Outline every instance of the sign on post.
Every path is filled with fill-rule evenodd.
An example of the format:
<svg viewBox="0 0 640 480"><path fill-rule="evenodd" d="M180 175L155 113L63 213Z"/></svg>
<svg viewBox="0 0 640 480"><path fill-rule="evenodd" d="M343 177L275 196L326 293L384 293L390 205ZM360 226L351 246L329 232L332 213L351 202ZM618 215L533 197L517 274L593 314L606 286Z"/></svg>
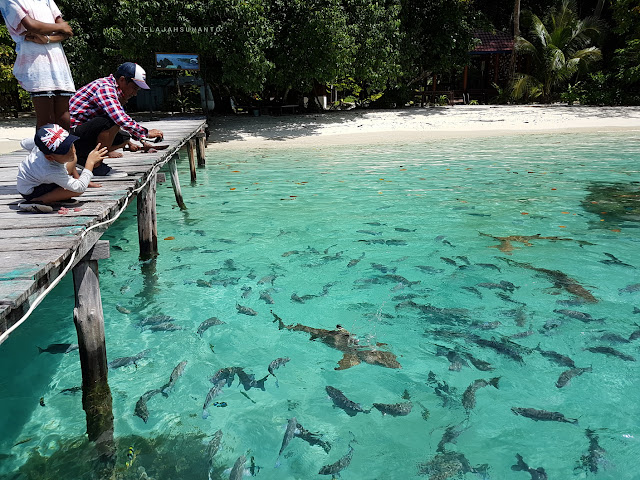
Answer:
<svg viewBox="0 0 640 480"><path fill-rule="evenodd" d="M184 70L200 70L199 54L177 53L156 53L156 66L157 70L167 70L171 71Z"/></svg>

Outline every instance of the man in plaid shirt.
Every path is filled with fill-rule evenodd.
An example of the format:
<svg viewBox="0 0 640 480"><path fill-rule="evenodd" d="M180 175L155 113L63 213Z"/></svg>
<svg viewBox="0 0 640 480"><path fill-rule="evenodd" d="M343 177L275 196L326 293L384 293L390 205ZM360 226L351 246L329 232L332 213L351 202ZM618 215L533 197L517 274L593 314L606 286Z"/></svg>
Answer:
<svg viewBox="0 0 640 480"><path fill-rule="evenodd" d="M122 157L121 153L114 151L127 145L133 152L142 147L130 141L131 137L140 141L144 138L162 138L163 134L160 130L154 129L148 130L126 114L123 107L129 99L136 95L140 88L149 89L146 83L146 73L138 64L127 62L118 67L115 73L107 77L94 80L77 91L70 101L69 108L71 119L71 132L80 138L75 142L78 164L83 165L88 155L98 143L108 148L109 156L113 158ZM96 176L126 176L125 172L119 172L103 163L93 171Z"/></svg>

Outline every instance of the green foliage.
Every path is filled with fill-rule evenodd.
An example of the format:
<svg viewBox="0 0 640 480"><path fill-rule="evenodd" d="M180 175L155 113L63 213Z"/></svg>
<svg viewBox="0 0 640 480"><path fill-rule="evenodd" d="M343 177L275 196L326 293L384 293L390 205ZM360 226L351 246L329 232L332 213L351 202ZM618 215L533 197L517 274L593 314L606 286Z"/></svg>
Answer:
<svg viewBox="0 0 640 480"><path fill-rule="evenodd" d="M413 99L415 89L434 74L460 72L469 61L468 52L472 45L472 32L479 28L505 30L512 28L513 2L503 3L486 0L277 0L118 0L112 1L58 0L57 4L74 29L74 36L63 43L77 88L111 72L123 61L135 61L146 69L150 78L173 75L155 70L154 52L182 52L200 54L202 72L217 95L283 97L289 92L307 95L317 85L338 85L342 95L352 97L357 106L379 106L404 105ZM501 101L513 101L512 93L519 95L519 101L543 100L550 101L572 80L594 81L586 76L588 66L602 55L594 45L602 26L587 19L578 20L572 3L565 1L560 7L549 10L550 0L522 0L522 7L538 13L549 12L545 17L530 16L531 33L517 42L520 52L529 52L534 61L530 75L519 75L513 89L505 89L498 96ZM640 8L635 0L613 0L607 7L614 22L613 29L620 38L612 49L621 46L605 65L612 81L637 89L640 78ZM6 93L0 103L20 104L17 84L10 71L15 56L13 43L5 30L0 30L0 91Z"/></svg>
<svg viewBox="0 0 640 480"><path fill-rule="evenodd" d="M640 104L640 95L636 92L631 91L619 82L616 78L614 74L600 71L588 75L586 79L568 87L566 91L561 94L561 99L569 104L577 102L584 105L636 105Z"/></svg>
<svg viewBox="0 0 640 480"><path fill-rule="evenodd" d="M520 74L514 81L513 95L515 99L538 96L545 102L550 102L553 98L554 89L563 85L580 72L585 72L590 65L601 59L601 51L591 44L600 32L601 27L598 21L588 18L580 21L575 14L575 3L571 0L563 0L560 6L551 10L544 21L532 13L528 18L530 26L529 40L522 37L516 38L516 48L519 53L528 55L534 64L532 75Z"/></svg>
<svg viewBox="0 0 640 480"><path fill-rule="evenodd" d="M470 2L463 0L401 0L401 44L400 51L404 77L411 83L422 79L431 72L439 73L462 69L468 62L468 53L472 44L472 31L475 19L475 13Z"/></svg>

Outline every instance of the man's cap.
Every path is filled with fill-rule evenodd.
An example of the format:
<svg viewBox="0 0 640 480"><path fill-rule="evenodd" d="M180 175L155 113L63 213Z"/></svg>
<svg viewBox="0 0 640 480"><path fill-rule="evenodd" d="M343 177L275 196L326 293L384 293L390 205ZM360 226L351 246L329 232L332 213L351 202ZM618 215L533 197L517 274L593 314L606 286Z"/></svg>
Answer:
<svg viewBox="0 0 640 480"><path fill-rule="evenodd" d="M140 88L145 89L150 89L146 82L146 73L144 69L136 63L130 62L125 62L119 66L116 72L116 79L122 76L132 79Z"/></svg>
<svg viewBox="0 0 640 480"><path fill-rule="evenodd" d="M56 124L46 124L39 128L38 129L34 138L34 141L39 150L46 154L64 155L68 153L72 145L80 137L70 134L67 130Z"/></svg>

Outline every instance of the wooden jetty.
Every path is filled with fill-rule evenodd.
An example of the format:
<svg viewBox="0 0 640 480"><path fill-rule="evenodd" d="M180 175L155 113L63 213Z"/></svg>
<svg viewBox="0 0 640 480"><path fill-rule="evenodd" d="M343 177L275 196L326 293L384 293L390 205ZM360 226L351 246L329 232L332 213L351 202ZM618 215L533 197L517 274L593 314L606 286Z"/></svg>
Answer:
<svg viewBox="0 0 640 480"><path fill-rule="evenodd" d="M155 197L157 171L167 163L179 208L186 208L181 194L176 164L177 152L186 147L190 164L191 180L195 180L196 173L194 148L197 153L198 165L204 166L206 118L171 118L160 121L142 122L145 127L160 129L165 136L160 144L168 147L153 153L125 152L122 158L106 160L109 165L127 173L127 178L96 177L102 188L90 188L78 199L80 204L63 214L57 211L45 214L19 211L18 203L23 200L16 190L16 178L18 166L28 153L23 150L0 156L0 344L7 337L6 333L19 325L63 274L72 268L76 301L73 317L78 335L80 360L83 380L83 408L86 413L88 438L94 441L106 464L113 464L114 451L111 394L108 386L104 323L98 279L98 260L109 258L109 244L99 238L133 199L137 197L139 243L141 258L157 256L157 238Z"/></svg>
<svg viewBox="0 0 640 480"><path fill-rule="evenodd" d="M168 164L181 148L187 148L191 159L195 147L198 151L198 160L202 166L204 155L203 129L207 126L204 118L177 119L173 118L162 121L143 122L144 127L161 129L164 134L164 141L160 143L169 147L156 153L124 152L123 158L107 159L108 165L128 173L127 178L102 177L95 179L102 184L102 188L90 188L78 198L80 211L71 211L63 215L57 213L41 214L19 211L17 204L23 200L16 190L16 175L19 164L27 153L23 150L0 156L0 334L6 331L27 309L32 299L42 292L64 267L74 251L78 262L94 246L106 229L102 227L93 230L82 239L81 233L90 226L109 220L136 196L142 198L140 193L130 196L131 192L145 183L157 166Z"/></svg>

